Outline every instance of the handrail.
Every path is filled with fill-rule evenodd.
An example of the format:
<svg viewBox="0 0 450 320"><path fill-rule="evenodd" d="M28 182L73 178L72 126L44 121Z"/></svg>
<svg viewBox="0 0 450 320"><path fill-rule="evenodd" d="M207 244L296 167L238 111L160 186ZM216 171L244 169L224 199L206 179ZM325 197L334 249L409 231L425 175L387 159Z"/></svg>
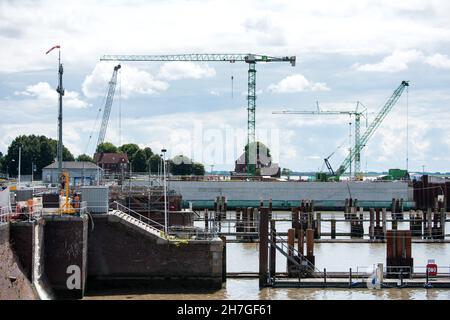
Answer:
<svg viewBox="0 0 450 320"><path fill-rule="evenodd" d="M0 223L5 223L9 222L14 219L18 216L23 215L28 217L28 221L31 221L40 217L42 217L42 206L34 205L33 207L33 211L31 212L16 212L15 208L14 207L10 209L11 208L4 207L0 208Z"/></svg>
<svg viewBox="0 0 450 320"><path fill-rule="evenodd" d="M281 236L277 236L275 232L273 232L272 235L275 235L275 240L279 240L274 243L271 238L269 241L272 244L281 252L293 263L299 268L303 266L298 261L293 258L293 256L297 256L301 258L301 261L305 261L307 266L312 273L313 277L319 278L321 277L317 275L323 274L322 275L323 278L324 276L323 272L318 269L303 255L294 247L287 244ZM282 247L280 247L276 244L280 243ZM287 252L284 251L283 248L287 248ZM292 256L289 255L289 252L292 252Z"/></svg>
<svg viewBox="0 0 450 320"><path fill-rule="evenodd" d="M116 206L117 210L119 210L131 216L130 214L119 209L119 208L123 208L132 213L138 216L140 221L143 222L156 229L159 231L162 231L152 225L153 224L157 225L157 226L162 228L163 231L165 226L147 217L142 215L135 211L121 204L116 201L113 202L117 205ZM142 221L145 220L149 222Z"/></svg>

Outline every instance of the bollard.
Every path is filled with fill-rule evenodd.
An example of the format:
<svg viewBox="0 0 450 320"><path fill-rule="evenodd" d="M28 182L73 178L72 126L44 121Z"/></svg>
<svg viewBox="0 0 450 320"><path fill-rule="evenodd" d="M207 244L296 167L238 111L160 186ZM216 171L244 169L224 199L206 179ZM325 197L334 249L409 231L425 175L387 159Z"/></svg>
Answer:
<svg viewBox="0 0 450 320"><path fill-rule="evenodd" d="M223 242L222 260L222 283L225 283L227 278L226 273L227 275L226 268L226 237L224 236L220 236L220 238Z"/></svg>
<svg viewBox="0 0 450 320"><path fill-rule="evenodd" d="M298 258L303 258L304 254L304 231L303 229L299 229L298 234L299 234L298 241L298 251L301 256Z"/></svg>
<svg viewBox="0 0 450 320"><path fill-rule="evenodd" d="M209 228L209 214L208 209L205 209L204 213L205 231L208 232Z"/></svg>
<svg viewBox="0 0 450 320"><path fill-rule="evenodd" d="M427 233L428 239L432 239L432 212L431 208L428 208L427 213Z"/></svg>
<svg viewBox="0 0 450 320"><path fill-rule="evenodd" d="M259 257L259 286L262 287L267 284L268 264L268 240L269 236L268 227L268 219L269 213L267 208L261 208L260 211L259 229L260 233Z"/></svg>
<svg viewBox="0 0 450 320"><path fill-rule="evenodd" d="M320 239L321 237L321 214L322 213L318 212L316 214L316 224L317 232L316 230L317 235L317 239Z"/></svg>
<svg viewBox="0 0 450 320"><path fill-rule="evenodd" d="M307 230L306 231L306 245L307 255L306 257L310 263L314 265L315 264L314 251L314 231L313 229L309 229Z"/></svg>
<svg viewBox="0 0 450 320"><path fill-rule="evenodd" d="M370 240L374 240L375 236L374 235L374 210L372 207L370 210L370 217L369 234Z"/></svg>
<svg viewBox="0 0 450 320"><path fill-rule="evenodd" d="M337 220L333 219L331 221L331 239L336 239L336 221Z"/></svg>
<svg viewBox="0 0 450 320"><path fill-rule="evenodd" d="M352 285L352 268L349 268L349 287L353 286Z"/></svg>
<svg viewBox="0 0 450 320"><path fill-rule="evenodd" d="M270 220L270 238L272 242L270 246L269 267L269 276L271 279L275 277L276 267L276 246L275 248L276 241L276 237L275 220L271 219L273 220Z"/></svg>

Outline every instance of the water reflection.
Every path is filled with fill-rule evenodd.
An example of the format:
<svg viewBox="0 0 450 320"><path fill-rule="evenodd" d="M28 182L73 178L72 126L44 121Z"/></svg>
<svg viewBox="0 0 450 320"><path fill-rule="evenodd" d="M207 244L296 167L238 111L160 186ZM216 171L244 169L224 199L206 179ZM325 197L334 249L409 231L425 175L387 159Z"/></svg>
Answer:
<svg viewBox="0 0 450 320"><path fill-rule="evenodd" d="M88 296L84 299L98 299L102 300L121 299L146 300L189 300L194 299L217 300L319 300L425 300L429 299L436 300L450 300L450 290L440 289L384 289L380 290L358 289L321 289L299 288L282 289L266 288L259 291L258 280L249 280L229 279L226 285L223 289L216 292L203 294L199 293L155 293L151 294L145 293L118 294L114 295L106 293L98 296Z"/></svg>

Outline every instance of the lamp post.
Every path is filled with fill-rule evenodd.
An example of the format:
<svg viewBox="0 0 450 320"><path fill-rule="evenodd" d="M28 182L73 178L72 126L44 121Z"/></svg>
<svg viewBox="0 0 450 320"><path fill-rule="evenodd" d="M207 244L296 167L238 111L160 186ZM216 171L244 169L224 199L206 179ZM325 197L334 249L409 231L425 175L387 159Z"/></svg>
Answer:
<svg viewBox="0 0 450 320"><path fill-rule="evenodd" d="M164 180L163 178L164 184L164 208L165 226L165 232L167 235L168 231L168 221L167 202L167 197L166 178L166 167L165 154L167 150L166 149L162 149L161 151L163 155L163 172Z"/></svg>
<svg viewBox="0 0 450 320"><path fill-rule="evenodd" d="M21 147L19 147L19 151L18 168L18 189L20 189L21 179Z"/></svg>

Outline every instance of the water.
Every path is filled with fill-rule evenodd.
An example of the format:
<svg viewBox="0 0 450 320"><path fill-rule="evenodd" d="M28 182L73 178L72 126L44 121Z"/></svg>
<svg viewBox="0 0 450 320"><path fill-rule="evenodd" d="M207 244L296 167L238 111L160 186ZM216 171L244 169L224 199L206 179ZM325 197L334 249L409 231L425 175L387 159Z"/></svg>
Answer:
<svg viewBox="0 0 450 320"><path fill-rule="evenodd" d="M126 293L110 292L95 296L91 296L84 298L91 300L97 299L102 300L123 300L127 299L132 300L239 300L429 300L450 300L450 290L440 289L386 289L380 290L358 289L314 289L304 288L282 289L266 288L259 291L258 280L228 279L224 289L214 292L192 293L172 293L168 292L162 293Z"/></svg>
<svg viewBox="0 0 450 320"><path fill-rule="evenodd" d="M266 299L325 300L344 299L381 300L414 299L441 299L450 300L450 290L440 289L385 289L381 290L357 289L309 289L303 288L281 289L267 288L260 290L257 279L228 279L225 287L221 290L214 292L180 293L173 293L169 292L148 294L144 292L140 293L109 292L96 296L86 297L90 299L179 299L185 300L196 299L231 299L254 300ZM373 265L386 262L386 244L380 243L316 243L314 248L316 267L320 270L326 268L328 272L347 272L351 267L355 277L357 272L364 274L372 269ZM258 265L259 243L227 243L227 272L258 272ZM428 259L434 259L439 267L439 272L450 273L450 244L438 243L412 243L412 253L416 272L423 272ZM286 272L286 259L282 254L277 252L277 272ZM286 232L291 226L291 222L277 222L277 231ZM350 223L337 223L337 232L350 232ZM321 218L326 219L333 218L342 219L343 213L323 213ZM409 229L409 223L399 222L398 229ZM290 218L290 213L276 213L277 218ZM324 222L321 230L326 233L330 223ZM365 232L368 233L368 223L365 223ZM196 222L197 226L202 226L204 222ZM450 231L450 226L448 222L445 227Z"/></svg>

